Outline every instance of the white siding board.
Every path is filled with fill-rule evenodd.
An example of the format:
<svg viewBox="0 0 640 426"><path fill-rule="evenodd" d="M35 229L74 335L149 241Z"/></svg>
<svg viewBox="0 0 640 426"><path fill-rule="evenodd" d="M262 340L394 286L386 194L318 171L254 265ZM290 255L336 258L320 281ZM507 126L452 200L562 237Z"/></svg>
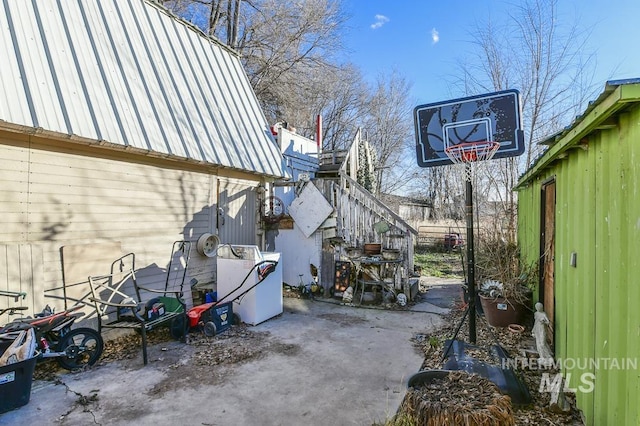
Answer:
<svg viewBox="0 0 640 426"><path fill-rule="evenodd" d="M165 274L172 242L185 238L194 242L192 257L194 266L193 276L201 282L211 282L215 272L215 262L199 259L195 249L195 242L202 233L216 231L211 227L215 220L215 209L211 209L216 180L212 175L190 171L164 169L152 164L124 163L115 159L85 157L62 152L40 151L35 149L30 157L37 160L37 173L29 174L30 203L9 202L7 209L13 211L5 217L3 230L14 234L0 233L0 242L25 241L38 242L44 252L42 257L26 269L33 270L40 268L41 281L48 296L46 302L62 308L61 301L52 304L51 297L60 297L61 291L51 289L62 286L63 280L60 253L61 246L73 244L91 244L96 242L122 241L123 251L136 253L136 258L148 283L156 287L164 286ZM0 260L0 267L25 257L18 244L8 244L14 248ZM94 176L86 179L87 173L109 168L112 180L100 180ZM9 156L8 152L14 151L25 155L24 150L2 145L0 155ZM6 287L9 280L6 269L0 269L0 284ZM131 176L147 176L149 180L131 179ZM25 231L28 223L29 233L15 231L22 227ZM56 187L63 187L61 192L52 194ZM150 203L141 198L142 194L154 202ZM22 276L26 274L26 270L13 273ZM35 307L42 309L43 303L38 302ZM60 185L61 179L70 184ZM47 167L48 158L53 165Z"/></svg>
<svg viewBox="0 0 640 426"><path fill-rule="evenodd" d="M26 148L3 145L0 148L0 182L6 182L0 186L0 217L2 217L2 225L0 228L0 241L21 241L25 239L27 234L27 221L26 210L29 201L28 196L28 184L29 154Z"/></svg>
<svg viewBox="0 0 640 426"><path fill-rule="evenodd" d="M51 152L35 150L31 156L31 170L34 175L47 173L62 177L75 177L79 175L84 179L92 179L109 183L109 181L131 181L137 184L148 182L155 189L155 185L166 185L165 191L173 191L177 193L182 193L185 185L197 185L207 182L208 175L184 171L158 168L149 165L133 163L127 163L127 167L122 167L122 163L108 159L96 157L86 157L75 154L63 152ZM175 173L181 173L179 182L175 181ZM73 163L68 162L70 154L74 159Z"/></svg>
<svg viewBox="0 0 640 426"><path fill-rule="evenodd" d="M0 180L6 180L18 183L26 182L28 178L28 170L24 169L27 163L23 161L15 161L0 159Z"/></svg>
<svg viewBox="0 0 640 426"><path fill-rule="evenodd" d="M145 284L159 289L164 285L169 254L173 241L185 238L194 244L185 290L188 294L189 279L194 278L203 283L213 283L215 278L215 262L200 256L195 252L195 241L203 232L215 232L216 210L212 204L215 200L217 176L191 171L161 168L151 160L147 163L126 163L114 158L97 158L39 149L52 147L33 143L31 152L24 148L0 144L0 157L14 158L13 152L30 161L23 161L24 169L32 169L27 179L29 203L9 202L5 208L13 212L4 218L18 223L14 225L4 223L13 235L0 234L0 241L12 247L7 256L7 249L3 248L4 257L0 264L0 285L8 286L7 263L20 265L12 270L12 283L23 283L31 294L41 297L29 302L38 312L47 303L59 309L63 308L62 293L63 277L61 257L61 247L69 245L122 241L123 252L134 252ZM225 204L228 208L226 226L230 236L229 242L255 243L255 181L231 179L225 186ZM128 195L127 190L134 194L145 194L153 203ZM6 186L8 175L2 174L2 187ZM102 174L109 174L110 180L97 178ZM30 250L31 256L30 264L24 263ZM14 232L20 227L26 230L28 224L28 232ZM62 191L52 194L57 187L62 187ZM40 250L40 257L36 256L35 249ZM31 272L31 281L25 278Z"/></svg>
<svg viewBox="0 0 640 426"><path fill-rule="evenodd" d="M202 183L200 180L196 180L190 181L186 178L178 183L172 180L170 175L164 176L142 176L131 174L102 173L85 169L79 171L74 175L72 170L64 170L63 173L56 173L55 169L43 167L39 172L30 172L30 182L33 184L50 185L53 189L57 186L64 186L90 188L103 188L111 183L117 185L115 189L125 192L133 188L144 191L155 191L159 185L166 185L167 187L163 194L174 194L175 197L183 197L185 191ZM25 172L21 173L16 173L15 181L26 181L29 175ZM77 180L78 175L81 175L83 182ZM132 185L122 186L123 182L136 185ZM57 180L54 182L50 181L53 177ZM144 192L139 195L146 197ZM12 173L6 173L7 176Z"/></svg>
<svg viewBox="0 0 640 426"><path fill-rule="evenodd" d="M27 219L24 209L14 203L10 203L15 207L3 207L1 211L2 211L2 227L6 228L10 227L11 228L19 227L26 223ZM18 211L11 211L9 210L20 210Z"/></svg>
<svg viewBox="0 0 640 426"><path fill-rule="evenodd" d="M11 300L3 297L0 301L0 307L9 306L27 306L29 309L26 314L33 315L33 313L41 311L44 306L44 288L43 255L41 247L36 245L24 244L9 244L7 245L0 245L0 289L16 292L23 292L27 293L26 297L15 303Z"/></svg>
<svg viewBox="0 0 640 426"><path fill-rule="evenodd" d="M3 229L0 233L0 240L6 243L15 243L21 241L25 241L27 237L26 228L24 231L21 229L16 229L15 227L10 229Z"/></svg>
<svg viewBox="0 0 640 426"><path fill-rule="evenodd" d="M80 225L91 225L97 221L96 228L100 230L100 226L114 226L112 224L121 224L127 217L132 224L138 223L138 217L144 217L145 223L140 223L140 228L144 228L147 224L156 223L162 223L171 224L177 221L185 223L189 221L195 221L189 213L168 212L156 213L144 206L137 206L137 212L126 211L125 205L107 209L102 206L94 206L87 204L77 206L60 206L52 205L47 209L43 208L39 212L30 207L28 219L32 225L42 224L48 226L52 217L66 218L65 224L74 219L73 227L69 227L71 232L80 230ZM18 213L5 213L6 224L14 223L19 224L27 219L22 211ZM207 222L203 221L203 226L207 226ZM91 218L91 220L82 218L84 217Z"/></svg>
<svg viewBox="0 0 640 426"><path fill-rule="evenodd" d="M14 145L7 144L0 147L0 160L19 161L28 161L30 154L28 148L21 143L14 141L7 141L10 142L14 142Z"/></svg>
<svg viewBox="0 0 640 426"><path fill-rule="evenodd" d="M11 187L0 189L0 201L4 203L28 203L28 183L26 179L21 181L17 180L12 181ZM2 211L10 211L8 207L4 206Z"/></svg>
<svg viewBox="0 0 640 426"><path fill-rule="evenodd" d="M37 244L30 244L29 246L31 257L31 276L32 280L31 285L31 291L33 294L33 299L34 312L40 312L46 306L45 295L46 283L44 279L44 253L41 245Z"/></svg>
<svg viewBox="0 0 640 426"><path fill-rule="evenodd" d="M38 203L44 203L56 199L64 199L66 204L82 202L82 200L91 200L93 205L100 206L105 210L119 205L132 207L130 212L137 212L137 206L143 206L149 209L159 208L160 207L165 208L172 203L171 208L176 209L181 208L187 202L192 200L178 194L161 193L163 194L151 193L145 190L135 189L123 190L118 188L108 189L97 187L92 191L90 188L77 186L65 188L60 188L59 192L51 194L48 190L57 186L55 185L43 185L32 185L31 192L24 194L28 194L28 201L34 205ZM23 195L18 194L14 199L22 202L26 201ZM42 208L33 206L34 211L38 211Z"/></svg>
<svg viewBox="0 0 640 426"><path fill-rule="evenodd" d="M18 197L6 197L6 200L3 200L3 194L8 194L0 190L0 215L3 219L3 227L5 222L9 222L8 214L22 213L25 207L20 204L26 204L26 193L22 198L22 200L16 199ZM27 217L21 216L21 220L26 220Z"/></svg>

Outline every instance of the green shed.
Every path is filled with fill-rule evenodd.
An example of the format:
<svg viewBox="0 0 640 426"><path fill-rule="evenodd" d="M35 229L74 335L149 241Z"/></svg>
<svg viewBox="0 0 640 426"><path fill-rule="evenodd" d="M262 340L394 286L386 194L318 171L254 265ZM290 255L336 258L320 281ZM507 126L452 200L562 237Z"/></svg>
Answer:
<svg viewBox="0 0 640 426"><path fill-rule="evenodd" d="M524 174L515 188L518 192L518 237L523 260L531 262L540 259L540 283L537 293L552 323L551 332L556 360L569 387L576 390L577 404L584 414L588 425L640 425L640 281L640 79L608 81L603 92L566 130L543 142L549 147Z"/></svg>

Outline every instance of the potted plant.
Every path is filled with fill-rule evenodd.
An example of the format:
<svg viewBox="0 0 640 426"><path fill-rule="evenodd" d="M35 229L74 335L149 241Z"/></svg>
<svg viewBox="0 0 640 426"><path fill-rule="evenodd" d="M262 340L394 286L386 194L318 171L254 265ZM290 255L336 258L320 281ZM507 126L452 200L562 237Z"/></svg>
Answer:
<svg viewBox="0 0 640 426"><path fill-rule="evenodd" d="M523 324L528 312L532 312L531 308L533 289L537 284L538 270L537 263L527 264L520 261L518 248L515 243L493 238L481 242L476 261L476 274L479 291L478 292L482 309L489 324L498 327L505 327L511 324Z"/></svg>

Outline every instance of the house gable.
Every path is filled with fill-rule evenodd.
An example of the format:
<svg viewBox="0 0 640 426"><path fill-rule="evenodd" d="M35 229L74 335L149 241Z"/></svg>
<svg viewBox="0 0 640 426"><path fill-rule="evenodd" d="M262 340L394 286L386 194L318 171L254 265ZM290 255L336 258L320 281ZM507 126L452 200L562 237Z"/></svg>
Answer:
<svg viewBox="0 0 640 426"><path fill-rule="evenodd" d="M139 0L95 0L76 2L7 0L0 5L0 43L3 53L3 68L0 72L0 84L5 94L0 101L0 129L42 132L74 142L94 143L113 148L131 150L275 177L282 176L281 155L237 54L151 1Z"/></svg>

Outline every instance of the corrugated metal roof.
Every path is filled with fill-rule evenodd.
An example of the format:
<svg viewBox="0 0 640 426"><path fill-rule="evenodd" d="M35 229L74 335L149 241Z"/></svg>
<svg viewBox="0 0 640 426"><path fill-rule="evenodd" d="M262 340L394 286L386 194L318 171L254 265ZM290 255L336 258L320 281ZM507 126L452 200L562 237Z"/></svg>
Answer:
<svg viewBox="0 0 640 426"><path fill-rule="evenodd" d="M534 176L544 163L548 163L550 159L567 149L566 143L571 142L565 138L570 135L577 129L582 126L592 112L602 105L606 99L610 97L614 91L621 86L636 85L640 85L640 78L631 78L629 79L610 80L606 82L603 92L594 100L590 102L584 112L575 118L573 122L562 130L552 135L540 142L540 144L550 146L536 158L535 158L531 166L519 177L519 181L515 188L516 190L523 185ZM609 111L609 114L622 107L623 103L621 99L616 99L613 103L619 105L614 105L613 110ZM563 140L564 145L560 147L556 145Z"/></svg>
<svg viewBox="0 0 640 426"><path fill-rule="evenodd" d="M239 59L232 51L149 0L88 0L68 1L46 0L4 0L0 5L0 87L4 93L0 100L0 120L10 123L148 151L278 177L282 176L281 155Z"/></svg>
<svg viewBox="0 0 640 426"><path fill-rule="evenodd" d="M571 129L581 122L587 115L587 114L597 106L619 86L623 85L636 84L640 83L640 78L631 78L629 79L610 80L605 83L605 87L602 93L594 100L589 102L584 112L580 115L576 117L570 125L541 141L539 144L544 145L552 145Z"/></svg>

